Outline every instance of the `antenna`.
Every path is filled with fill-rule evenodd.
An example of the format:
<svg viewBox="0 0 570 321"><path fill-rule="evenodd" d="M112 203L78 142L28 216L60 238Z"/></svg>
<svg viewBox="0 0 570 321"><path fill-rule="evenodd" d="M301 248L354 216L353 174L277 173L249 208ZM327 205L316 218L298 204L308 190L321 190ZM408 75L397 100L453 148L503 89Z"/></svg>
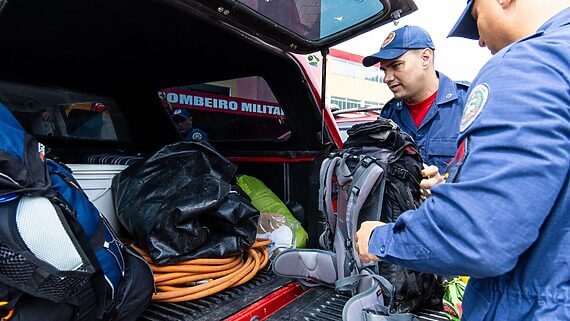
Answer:
<svg viewBox="0 0 570 321"><path fill-rule="evenodd" d="M323 58L322 69L321 92L321 114L322 118L321 131L321 144L324 144L325 126L325 122L326 88L326 75L327 61L327 57L329 52L329 48L324 48L321 52Z"/></svg>

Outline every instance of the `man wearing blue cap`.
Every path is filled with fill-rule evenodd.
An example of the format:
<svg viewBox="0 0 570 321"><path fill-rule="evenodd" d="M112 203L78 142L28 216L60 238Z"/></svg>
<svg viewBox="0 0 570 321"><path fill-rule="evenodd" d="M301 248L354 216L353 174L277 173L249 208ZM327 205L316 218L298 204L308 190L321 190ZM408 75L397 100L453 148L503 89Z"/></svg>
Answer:
<svg viewBox="0 0 570 321"><path fill-rule="evenodd" d="M421 271L442 274L466 274L471 275L463 300L463 320L570 320L570 0L471 0L450 35L478 39L480 44L489 48L494 56L481 70L471 86L460 124L457 153L448 171L448 182L432 187L432 195L418 210L406 212L393 224L365 221L356 235L360 257L364 261L381 259Z"/></svg>
<svg viewBox="0 0 570 321"><path fill-rule="evenodd" d="M192 128L192 117L187 109L177 108L172 111L172 117L181 135L185 141L207 141L208 137L206 133L201 130L197 128Z"/></svg>
<svg viewBox="0 0 570 321"><path fill-rule="evenodd" d="M459 125L468 88L468 84L463 82L454 82L442 73L436 71L434 67L434 51L435 47L429 34L422 28L415 26L405 26L390 33L384 41L378 52L363 59L363 65L367 67L380 63L380 67L385 73L384 81L393 93L395 97L385 105L381 113L382 117L391 119L403 130L412 136L418 145L425 163L436 166L443 172L457 151L456 140L459 133Z"/></svg>

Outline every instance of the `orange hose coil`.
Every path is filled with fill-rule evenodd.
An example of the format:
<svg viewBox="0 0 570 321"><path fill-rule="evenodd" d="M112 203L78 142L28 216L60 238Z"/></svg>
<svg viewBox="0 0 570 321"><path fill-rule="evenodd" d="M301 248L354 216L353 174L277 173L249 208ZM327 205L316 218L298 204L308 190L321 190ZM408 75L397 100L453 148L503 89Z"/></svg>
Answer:
<svg viewBox="0 0 570 321"><path fill-rule="evenodd" d="M179 302L199 299L216 293L228 288L240 285L250 280L262 269L267 265L269 257L266 246L271 244L271 240L257 240L247 251L247 258L244 263L243 256L235 256L227 258L211 258L187 260L174 265L164 266L156 266L146 252L132 245L144 258L150 265L154 273L154 279L157 291L151 300L161 302Z"/></svg>

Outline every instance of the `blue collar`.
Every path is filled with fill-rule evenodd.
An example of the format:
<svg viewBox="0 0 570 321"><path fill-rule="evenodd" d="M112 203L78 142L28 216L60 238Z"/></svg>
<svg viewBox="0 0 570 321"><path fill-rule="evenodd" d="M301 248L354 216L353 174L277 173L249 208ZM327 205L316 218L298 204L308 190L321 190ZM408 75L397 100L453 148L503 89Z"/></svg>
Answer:
<svg viewBox="0 0 570 321"><path fill-rule="evenodd" d="M457 90L457 86L455 82L442 73L435 71L439 79L438 92L436 99L435 104L439 106L447 103L454 100L458 99ZM396 110L401 110L404 105L404 101L401 99L393 99L386 104L393 103L393 108Z"/></svg>
<svg viewBox="0 0 570 321"><path fill-rule="evenodd" d="M566 8L568 9L564 9L552 17L548 20L533 34L523 38L513 43L502 49L499 53L495 54L495 56L500 57L504 57L505 54L509 52L514 45L521 43L525 41L542 35L546 32L558 29L566 25L570 24L570 8Z"/></svg>
<svg viewBox="0 0 570 321"><path fill-rule="evenodd" d="M436 72L438 76L439 80L438 93L436 99L436 105L442 105L454 100L458 99L457 90L457 86L455 82L442 73Z"/></svg>

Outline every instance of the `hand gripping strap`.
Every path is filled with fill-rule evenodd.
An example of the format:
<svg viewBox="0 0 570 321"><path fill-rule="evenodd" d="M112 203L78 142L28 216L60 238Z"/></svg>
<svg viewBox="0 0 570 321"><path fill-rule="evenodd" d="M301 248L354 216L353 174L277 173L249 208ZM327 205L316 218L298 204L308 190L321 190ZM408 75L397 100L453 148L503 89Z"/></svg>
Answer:
<svg viewBox="0 0 570 321"><path fill-rule="evenodd" d="M336 255L332 252L320 250L298 249L290 249L281 253L273 260L272 267L274 273L280 276L298 279L311 280L332 287L337 279L336 262Z"/></svg>

